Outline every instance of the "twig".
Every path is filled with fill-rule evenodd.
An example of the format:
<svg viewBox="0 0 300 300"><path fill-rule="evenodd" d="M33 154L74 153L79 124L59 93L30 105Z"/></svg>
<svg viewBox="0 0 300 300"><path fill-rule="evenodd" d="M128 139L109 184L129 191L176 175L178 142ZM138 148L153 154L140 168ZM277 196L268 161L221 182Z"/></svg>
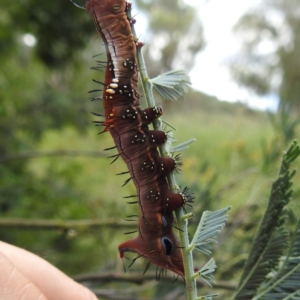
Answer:
<svg viewBox="0 0 300 300"><path fill-rule="evenodd" d="M107 283L108 282L127 282L134 283L140 285L147 281L152 280L156 280L157 276L155 272L149 272L141 276L140 272L135 273L125 274L123 273L121 274L117 272L106 272L104 273L93 273L78 275L73 277L74 280L81 283L103 282ZM220 281L215 284L213 288L234 291L237 285L223 281ZM160 278L160 282L173 283L174 281L174 276L170 274L170 275L163 276ZM206 286L201 280L197 280L198 287L204 287ZM178 281L184 285L184 280L178 277Z"/></svg>
<svg viewBox="0 0 300 300"><path fill-rule="evenodd" d="M108 155L107 154L103 152L99 152L79 151L59 150L55 151L43 152L30 152L18 153L10 155L0 157L0 162L6 162L14 160L24 159L37 158L45 157L62 156L84 157L105 157Z"/></svg>
<svg viewBox="0 0 300 300"><path fill-rule="evenodd" d="M10 218L2 218L0 221L0 228L11 228L29 230L35 229L52 230L65 230L74 229L83 231L87 231L94 228L104 227L117 228L136 228L138 225L132 222L118 221L114 219L98 220L100 219L94 220L89 219L83 220L56 220L34 219Z"/></svg>

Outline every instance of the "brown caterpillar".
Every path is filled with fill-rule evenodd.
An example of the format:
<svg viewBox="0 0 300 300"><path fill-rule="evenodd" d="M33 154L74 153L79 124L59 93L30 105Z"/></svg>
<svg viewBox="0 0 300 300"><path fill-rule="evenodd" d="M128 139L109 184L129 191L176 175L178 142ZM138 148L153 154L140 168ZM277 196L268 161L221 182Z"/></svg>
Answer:
<svg viewBox="0 0 300 300"><path fill-rule="evenodd" d="M184 205L186 201L191 201L190 197L186 195L186 189L181 193L173 193L170 189L165 176L176 168L176 161L172 158L161 158L156 147L166 142L167 136L165 132L157 130L149 130L148 125L155 119L162 115L163 111L161 107L152 107L144 110L140 109L139 94L137 90L138 72L136 49L139 45L134 39L131 30L131 26L126 13L131 5L124 0L86 0L86 8L94 21L97 29L106 46L107 58L104 86L102 97L105 111L105 121L98 123L104 127L104 131L109 131L113 137L116 148L128 167L132 179L135 185L141 214L139 218L139 233L137 237L121 244L119 250L122 259L124 252L135 252L158 266L172 271L184 277L184 271L181 250L172 228L174 220L173 211Z"/></svg>

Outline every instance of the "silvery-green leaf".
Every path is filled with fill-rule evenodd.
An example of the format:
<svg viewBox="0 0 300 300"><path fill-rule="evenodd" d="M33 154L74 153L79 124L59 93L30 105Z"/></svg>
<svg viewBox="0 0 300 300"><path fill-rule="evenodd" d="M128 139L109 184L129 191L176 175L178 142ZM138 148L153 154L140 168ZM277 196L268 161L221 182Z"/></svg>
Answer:
<svg viewBox="0 0 300 300"><path fill-rule="evenodd" d="M163 123L168 126L175 131L176 131L176 128L164 120L162 120Z"/></svg>
<svg viewBox="0 0 300 300"><path fill-rule="evenodd" d="M210 286L211 286L211 283L214 283L214 279L213 274L215 272L216 266L215 262L213 258L211 258L201 269L201 270L195 273L194 277L199 277L202 281Z"/></svg>
<svg viewBox="0 0 300 300"><path fill-rule="evenodd" d="M217 242L216 238L219 233L224 226L227 219L227 215L224 215L230 210L231 206L214 212L209 211L205 211L202 215L201 219L194 236L192 240L191 245L196 249L208 255L211 254L211 250L212 248L211 243L215 243Z"/></svg>
<svg viewBox="0 0 300 300"><path fill-rule="evenodd" d="M195 139L191 139L187 141L179 144L173 147L171 147L170 152L172 153L177 152L181 152L189 148L188 145L189 145L197 140Z"/></svg>
<svg viewBox="0 0 300 300"><path fill-rule="evenodd" d="M149 81L158 93L165 99L172 100L176 100L184 95L188 90L191 84L189 76L182 70L173 70L149 80Z"/></svg>

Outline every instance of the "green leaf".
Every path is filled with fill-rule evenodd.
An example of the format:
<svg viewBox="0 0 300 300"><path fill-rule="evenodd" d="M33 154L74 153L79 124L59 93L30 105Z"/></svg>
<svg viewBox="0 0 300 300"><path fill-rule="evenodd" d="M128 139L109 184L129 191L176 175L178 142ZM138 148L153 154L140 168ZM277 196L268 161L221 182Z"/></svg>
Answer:
<svg viewBox="0 0 300 300"><path fill-rule="evenodd" d="M163 123L168 126L173 130L176 131L176 128L164 120L162 120Z"/></svg>
<svg viewBox="0 0 300 300"><path fill-rule="evenodd" d="M211 258L199 271L195 273L193 277L195 278L199 278L198 277L205 283L210 286L211 286L211 283L215 283L213 275L214 271L215 273L216 266L215 262L213 258Z"/></svg>
<svg viewBox="0 0 300 300"><path fill-rule="evenodd" d="M177 141L173 139L173 132L171 131L167 133L168 137L166 144L165 143L166 151L169 153L181 152L188 149L189 147L187 146L196 141L196 139L191 139L182 143L179 144L175 146L172 146L173 143L177 142Z"/></svg>
<svg viewBox="0 0 300 300"><path fill-rule="evenodd" d="M247 283L239 293L235 299L251 299L257 293L256 291L259 285L264 282L269 272L277 266L284 251L284 250L288 248L288 232L284 231L283 228L277 229L279 230L274 231L269 241L261 255L254 265L245 281Z"/></svg>
<svg viewBox="0 0 300 300"><path fill-rule="evenodd" d="M299 299L300 297L300 290L297 290L297 291L284 298L281 299L283 300L292 300Z"/></svg>
<svg viewBox="0 0 300 300"><path fill-rule="evenodd" d="M171 147L170 152L172 153L177 152L181 152L189 148L188 145L189 145L197 140L194 138L179 144L173 147Z"/></svg>
<svg viewBox="0 0 300 300"><path fill-rule="evenodd" d="M278 177L272 186L270 194L268 206L262 220L257 234L254 241L247 261L245 265L241 279L234 299L244 300L251 299L257 292L258 287L265 281L266 277L278 263L280 256L283 255L284 249L287 245L286 240L286 233L283 229L282 226L285 220L285 212L284 208L289 202L292 192L291 188L292 184L291 180L295 173L294 171L289 171L290 165L300 154L299 147L295 141L283 156L281 165Z"/></svg>
<svg viewBox="0 0 300 300"><path fill-rule="evenodd" d="M219 295L217 294L211 294L209 295L201 296L196 298L196 300L213 300L213 297L217 297Z"/></svg>
<svg viewBox="0 0 300 300"><path fill-rule="evenodd" d="M277 272L275 276L268 281L262 288L262 292L254 299L264 299L268 300L275 299L296 299L300 297L300 220L299 218L292 240L287 257L281 267Z"/></svg>
<svg viewBox="0 0 300 300"><path fill-rule="evenodd" d="M212 248L211 243L217 243L216 238L219 233L224 226L227 219L227 215L225 215L230 209L232 207L228 207L214 212L209 211L205 211L202 215L201 219L194 236L191 242L191 246L200 251L208 255L211 254L211 250Z"/></svg>
<svg viewBox="0 0 300 300"><path fill-rule="evenodd" d="M154 88L164 99L171 100L176 100L186 94L191 84L189 76L182 70L173 70L149 80L149 81Z"/></svg>

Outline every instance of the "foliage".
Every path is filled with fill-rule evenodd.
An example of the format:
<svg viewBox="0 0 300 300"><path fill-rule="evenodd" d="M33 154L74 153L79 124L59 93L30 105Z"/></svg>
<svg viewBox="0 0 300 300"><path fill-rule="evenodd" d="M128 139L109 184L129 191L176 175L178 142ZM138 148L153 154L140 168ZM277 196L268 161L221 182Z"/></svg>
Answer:
<svg viewBox="0 0 300 300"><path fill-rule="evenodd" d="M281 166L277 180L273 183L270 195L268 206L262 220L257 234L253 242L249 256L244 268L238 288L234 299L252 299L252 297L256 295L258 287L266 280L266 276L273 270L278 268L279 261L288 247L287 239L288 234L284 226L286 215L284 208L288 204L292 195L291 184L292 186L291 180L295 174L295 171L289 172L290 164L299 156L300 152L299 146L295 143L292 145L283 157ZM300 287L296 285L296 290ZM296 291L292 289L292 292Z"/></svg>
<svg viewBox="0 0 300 300"><path fill-rule="evenodd" d="M4 8L1 12L1 18L2 20L0 30L0 47L2 54L11 55L12 53L17 54L18 49L16 46L17 41L26 33L30 33L34 35L38 41L34 50L36 57L49 67L61 68L70 62L70 59L75 58L75 54L86 46L89 40L89 36L94 33L93 27L87 15L81 13L81 11L71 6L68 1L62 1L58 4L53 1L24 0L20 3L17 3L1 0L0 5Z"/></svg>
<svg viewBox="0 0 300 300"><path fill-rule="evenodd" d="M203 213L199 223L197 229L191 242L191 246L197 250L205 254L209 255L213 252L211 251L212 247L211 243L217 243L216 238L225 224L227 217L225 214L231 208L226 208L214 212L206 211Z"/></svg>
<svg viewBox="0 0 300 300"><path fill-rule="evenodd" d="M299 220L293 235L289 250L284 260L283 264L279 267L277 271L273 273L271 278L262 286L258 294L254 299L264 299L268 300L275 299L294 299L300 295L299 278L300 280L300 260L299 256L300 250L300 220Z"/></svg>
<svg viewBox="0 0 300 300"><path fill-rule="evenodd" d="M88 41L86 33L93 29L87 17L81 14L66 1L61 2L59 8L56 2L28 0L16 3L1 0L3 8L0 14L1 21L0 30L0 60L1 64L0 81L0 131L1 137L0 152L1 158L15 153L33 151L44 132L50 129L60 130L65 126L70 125L79 130L84 130L88 123L88 118L78 118L79 112L85 112L89 110L88 106L82 100L85 83L75 75L77 72L86 73L86 69L82 59L78 57L72 61ZM43 198L47 195L41 195L42 188L35 184L37 180L34 174L26 172L26 160L12 161L0 165L0 210L7 213L11 207L18 206L18 199L29 192ZM34 47L27 46L23 41L24 35L28 33L32 34L38 42ZM53 183L57 181L49 171L48 181ZM78 31L74 36L74 29Z"/></svg>
<svg viewBox="0 0 300 300"><path fill-rule="evenodd" d="M150 77L175 69L181 69L188 70L193 67L196 55L200 51L204 48L203 28L194 8L186 4L179 0L167 0L163 1L157 0L152 1L140 0L136 1L139 10L146 14L149 25L146 37L146 44L144 54L147 65L152 67L148 70Z"/></svg>
<svg viewBox="0 0 300 300"><path fill-rule="evenodd" d="M160 75L155 78L149 80L149 81L153 87L164 99L175 100L183 96L187 93L189 86L191 83L189 78L186 73L182 70L176 70L174 71L170 71L164 74Z"/></svg>
<svg viewBox="0 0 300 300"><path fill-rule="evenodd" d="M300 119L298 115L288 111L284 109L282 109L276 114L269 112L268 115L275 134L277 134L273 138L269 145L262 141L262 145L264 168L267 168L277 161L277 160L281 155L282 148L289 144L297 135L297 131L299 126Z"/></svg>
<svg viewBox="0 0 300 300"><path fill-rule="evenodd" d="M280 109L291 113L294 108L299 112L300 76L300 61L299 57L300 41L300 31L299 5L298 0L269 0L264 1L251 11L248 11L238 22L235 27L235 30L242 40L242 47L239 54L231 63L231 71L237 81L242 85L250 89L259 94L269 94L278 95L280 99Z"/></svg>

